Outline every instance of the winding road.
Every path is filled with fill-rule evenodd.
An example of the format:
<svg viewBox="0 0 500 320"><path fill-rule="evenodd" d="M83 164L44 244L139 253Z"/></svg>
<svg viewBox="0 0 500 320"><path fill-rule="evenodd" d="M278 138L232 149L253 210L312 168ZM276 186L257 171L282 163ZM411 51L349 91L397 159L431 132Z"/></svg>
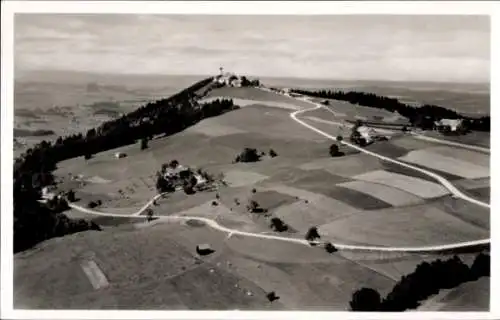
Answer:
<svg viewBox="0 0 500 320"><path fill-rule="evenodd" d="M471 241L461 242L443 245L415 247L392 247L351 245L339 243L332 243L337 249L342 250L381 252L413 252L428 253L486 245L490 243L490 238ZM160 220L180 221L195 220L203 222L207 225L212 228L226 233L230 236L239 235L249 237L295 243L310 246L312 243L304 239L286 237L261 233L254 233L228 228L217 223L215 220L203 217L195 216L170 216L153 216ZM490 208L489 204L470 197L464 194L444 178L434 173L367 150L345 141L341 141L342 144L385 161L391 162L417 171L432 177L447 189L456 197L483 207ZM81 212L94 215L121 218L133 218L144 219L145 217L140 215L154 202L165 194L158 194L150 200L141 208L137 212L129 214L121 214L102 212L82 207L72 203L69 204L70 207ZM303 97L298 99L314 104L312 108L293 111L289 116L296 122L324 136L329 139L336 141L336 137L318 129L298 118L300 114L324 107L311 101ZM325 243L316 241L312 244L322 245Z"/></svg>

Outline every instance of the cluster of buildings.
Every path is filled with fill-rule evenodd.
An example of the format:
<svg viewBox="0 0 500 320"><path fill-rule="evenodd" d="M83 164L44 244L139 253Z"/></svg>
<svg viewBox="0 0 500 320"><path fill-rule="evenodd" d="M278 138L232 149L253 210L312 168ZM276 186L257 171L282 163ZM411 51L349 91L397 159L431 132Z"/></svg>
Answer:
<svg viewBox="0 0 500 320"><path fill-rule="evenodd" d="M365 139L366 143L369 144L373 142L378 136L378 133L372 128L365 126L361 126L357 128L357 130L361 137Z"/></svg>
<svg viewBox="0 0 500 320"><path fill-rule="evenodd" d="M232 73L225 72L227 73L222 73L216 76L213 81L216 83L232 87L241 87L242 85L242 78Z"/></svg>
<svg viewBox="0 0 500 320"><path fill-rule="evenodd" d="M163 173L164 179L170 182L177 188L182 188L184 181L192 176L196 179L196 183L195 187L200 190L204 189L208 187L208 181L204 177L197 173L192 171L190 168L179 164L167 167Z"/></svg>

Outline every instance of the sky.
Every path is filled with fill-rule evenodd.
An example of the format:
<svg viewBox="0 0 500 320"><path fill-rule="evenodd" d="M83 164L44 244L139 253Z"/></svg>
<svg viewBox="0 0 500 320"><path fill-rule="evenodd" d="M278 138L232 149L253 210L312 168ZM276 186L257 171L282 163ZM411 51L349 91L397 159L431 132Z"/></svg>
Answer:
<svg viewBox="0 0 500 320"><path fill-rule="evenodd" d="M14 29L15 71L48 70L79 71L105 73L198 75L217 74L221 65L228 71L251 76L355 80L470 82L490 82L490 21L487 16L359 15L354 16L334 15L315 16L153 15L95 14L91 15L59 14L16 14Z"/></svg>

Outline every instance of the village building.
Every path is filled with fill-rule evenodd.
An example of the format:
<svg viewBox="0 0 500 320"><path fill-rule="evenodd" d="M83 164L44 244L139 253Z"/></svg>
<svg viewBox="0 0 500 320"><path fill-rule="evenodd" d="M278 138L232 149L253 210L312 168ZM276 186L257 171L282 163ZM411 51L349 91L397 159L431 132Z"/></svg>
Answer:
<svg viewBox="0 0 500 320"><path fill-rule="evenodd" d="M54 186L46 186L42 188L42 199L47 200L51 200L57 197L56 190Z"/></svg>
<svg viewBox="0 0 500 320"><path fill-rule="evenodd" d="M376 138L377 134L377 132L372 128L365 126L361 126L357 128L357 130L363 139L364 138L367 143L371 143Z"/></svg>
<svg viewBox="0 0 500 320"><path fill-rule="evenodd" d="M118 159L126 157L126 154L122 152L116 152L114 156Z"/></svg>
<svg viewBox="0 0 500 320"><path fill-rule="evenodd" d="M436 129L437 130L441 132L449 129L451 132L455 132L461 130L463 127L463 119L441 119L440 121L436 121L434 124Z"/></svg>
<svg viewBox="0 0 500 320"><path fill-rule="evenodd" d="M224 85L234 87L241 87L242 85L242 79L233 73L226 72L221 74L214 77L213 82Z"/></svg>

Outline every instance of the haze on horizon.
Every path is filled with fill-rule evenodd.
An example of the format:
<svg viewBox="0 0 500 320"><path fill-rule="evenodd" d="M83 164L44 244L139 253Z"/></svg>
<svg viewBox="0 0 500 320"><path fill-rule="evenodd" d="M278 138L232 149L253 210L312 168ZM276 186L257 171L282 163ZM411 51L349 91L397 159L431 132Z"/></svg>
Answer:
<svg viewBox="0 0 500 320"><path fill-rule="evenodd" d="M20 72L35 70L56 70L106 73L200 75L217 73L220 66L240 74L274 77L356 80L466 82L490 83L490 21L488 16L361 15L351 16L258 16L158 15L90 14L85 15L65 14L17 14L15 18L15 71Z"/></svg>

